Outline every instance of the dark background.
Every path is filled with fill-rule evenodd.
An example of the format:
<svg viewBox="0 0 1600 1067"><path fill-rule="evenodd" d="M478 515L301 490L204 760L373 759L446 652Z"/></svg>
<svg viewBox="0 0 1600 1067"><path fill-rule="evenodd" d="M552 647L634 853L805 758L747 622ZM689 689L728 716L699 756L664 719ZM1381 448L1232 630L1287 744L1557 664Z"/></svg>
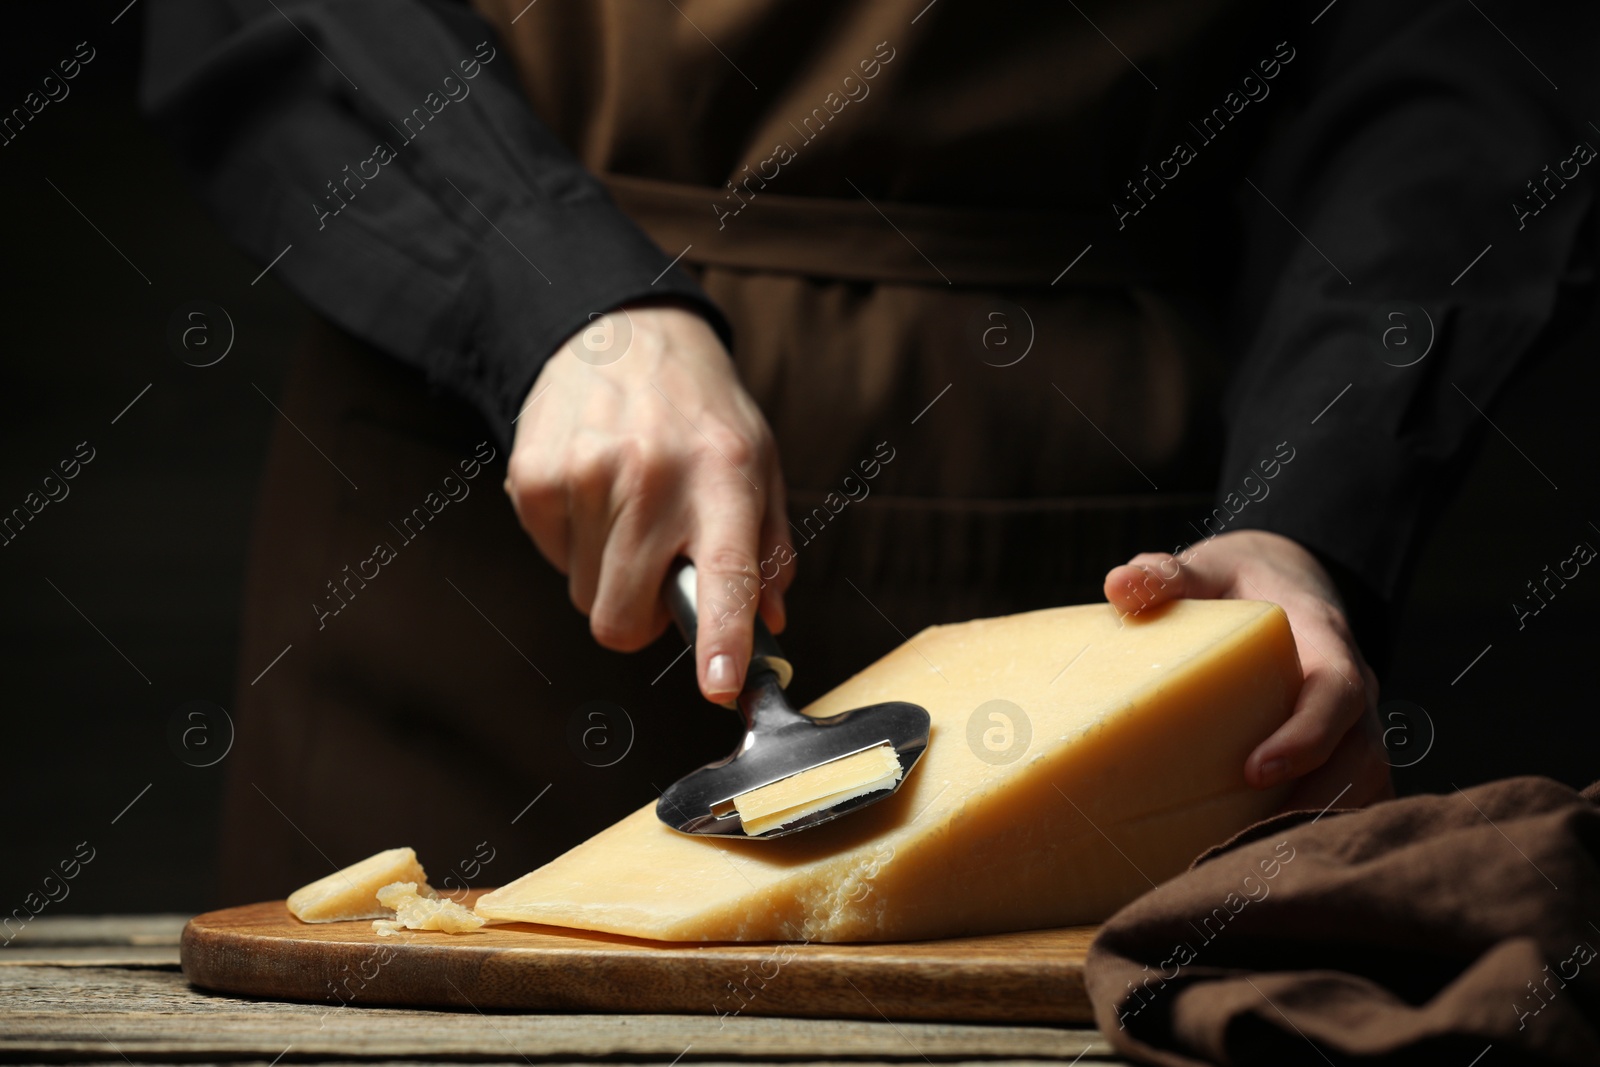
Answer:
<svg viewBox="0 0 1600 1067"><path fill-rule="evenodd" d="M126 1L13 9L0 55L0 106L10 109L85 38L98 52L60 103L51 103L0 155L0 204L4 204L4 387L0 391L0 510L9 511L84 440L96 450L64 500L48 505L0 555L0 707L4 707L3 799L8 830L0 870L0 913L7 913L84 840L97 850L92 866L53 911L195 911L212 905L217 803L227 761L202 769L181 762L168 730L190 700L228 706L233 691L242 573L253 499L275 411L255 389L276 397L288 349L310 320L305 308L226 244L138 113L134 91L141 15L138 4L111 25ZM1538 772L1578 786L1600 777L1600 735L1592 692L1600 577L1587 568L1519 633L1511 603L1546 564L1556 566L1581 539L1600 547L1596 483L1597 324L1592 316L1578 336L1543 356L1490 415L1495 423L1455 504L1440 517L1400 616L1383 702L1397 763L1420 760L1396 773L1403 792L1440 791L1508 775ZM168 320L195 298L224 306L237 329L233 351L210 368L187 367L167 344Z"/></svg>

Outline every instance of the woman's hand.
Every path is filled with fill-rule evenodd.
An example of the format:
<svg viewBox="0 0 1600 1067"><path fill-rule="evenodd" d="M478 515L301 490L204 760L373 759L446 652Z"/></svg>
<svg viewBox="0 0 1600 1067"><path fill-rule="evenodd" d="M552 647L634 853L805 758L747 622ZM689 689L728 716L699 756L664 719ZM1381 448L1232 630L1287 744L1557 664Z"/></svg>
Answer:
<svg viewBox="0 0 1600 1067"><path fill-rule="evenodd" d="M782 478L772 434L756 404L742 388L726 349L701 316L671 305L649 305L613 312L592 322L548 361L531 390L517 423L505 487L522 525L548 560L569 578L569 594L601 646L621 651L639 650L659 636L670 621L660 594L667 567L680 554L692 559L698 568L696 662L700 690L711 701L728 701L740 691L751 652L755 609L775 632L784 626L782 591L793 575L788 567L762 581L758 567L787 538Z"/></svg>
<svg viewBox="0 0 1600 1067"><path fill-rule="evenodd" d="M1341 807L1362 806L1394 795L1376 712L1378 681L1353 641L1333 580L1310 552L1288 537L1260 531L1241 530L1221 534L1192 546L1184 562L1168 553L1143 553L1107 573L1104 590L1109 603L1128 614L1178 597L1257 599L1278 603L1288 615L1305 678L1291 717L1247 757L1244 776L1253 787L1268 788L1286 780L1299 779L1284 809L1319 809L1337 800Z"/></svg>

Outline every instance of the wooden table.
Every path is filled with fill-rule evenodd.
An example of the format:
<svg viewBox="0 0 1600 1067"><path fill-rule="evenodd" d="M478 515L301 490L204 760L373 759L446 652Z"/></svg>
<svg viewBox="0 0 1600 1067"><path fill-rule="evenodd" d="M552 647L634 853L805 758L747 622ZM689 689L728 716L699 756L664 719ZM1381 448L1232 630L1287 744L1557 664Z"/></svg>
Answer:
<svg viewBox="0 0 1600 1067"><path fill-rule="evenodd" d="M188 987L178 967L178 938L186 916L37 917L0 954L0 1059L114 1064L213 1061L269 1064L407 1061L564 1064L603 1060L670 1064L719 1063L746 1066L809 1063L1012 1065L1120 1064L1101 1035L1092 1030L1031 1026L985 1026L892 1021L818 1020L700 1015L530 1015L283 1003L205 994Z"/></svg>

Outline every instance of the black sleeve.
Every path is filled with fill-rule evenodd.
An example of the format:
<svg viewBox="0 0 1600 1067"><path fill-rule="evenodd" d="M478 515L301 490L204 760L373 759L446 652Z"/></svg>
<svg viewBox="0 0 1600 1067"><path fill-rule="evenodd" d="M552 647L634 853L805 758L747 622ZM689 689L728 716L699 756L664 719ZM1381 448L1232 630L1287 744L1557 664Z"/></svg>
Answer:
<svg viewBox="0 0 1600 1067"><path fill-rule="evenodd" d="M1327 562L1352 603L1352 615L1380 615L1403 587L1422 535L1462 476L1474 445L1490 428L1485 416L1524 357L1560 331L1573 295L1590 284L1586 225L1600 168L1600 134L1582 115L1597 32L1595 4L1495 5L1495 25L1472 4L1389 0L1348 0L1302 37L1313 73L1302 105L1277 134L1240 193L1248 207L1246 268L1238 291L1241 357L1224 403L1228 434L1217 509L1230 528L1260 528L1295 538Z"/></svg>
<svg viewBox="0 0 1600 1067"><path fill-rule="evenodd" d="M228 235L319 312L347 331L417 369L478 407L503 445L509 443L513 420L543 362L591 316L646 297L689 300L728 339L727 323L694 282L613 205L603 188L532 114L488 25L463 6L434 0L155 0L148 15L142 94L144 110L170 138Z"/></svg>

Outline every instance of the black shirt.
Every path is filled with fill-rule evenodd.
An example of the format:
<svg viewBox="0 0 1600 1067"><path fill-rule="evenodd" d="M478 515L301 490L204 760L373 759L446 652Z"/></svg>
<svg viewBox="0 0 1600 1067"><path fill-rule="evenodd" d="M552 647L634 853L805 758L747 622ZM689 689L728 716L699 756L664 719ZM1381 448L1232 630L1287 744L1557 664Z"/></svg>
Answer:
<svg viewBox="0 0 1600 1067"><path fill-rule="evenodd" d="M1526 355L1559 332L1572 297L1592 291L1586 228L1600 131L1583 119L1600 16L1594 4L1548 3L1531 13L1432 0L1343 0L1305 12L1296 90L1277 97L1276 129L1239 183L1237 209L1244 269L1234 288L1236 369L1226 399L1227 444L1214 515L1202 533L1253 527L1288 535L1315 551L1339 580L1361 632L1402 587L1419 542L1488 426L1484 415ZM465 8L438 0L159 0L149 9L145 108L168 133L230 236L281 279L327 318L472 402L503 443L542 363L593 314L650 296L693 302L731 343L720 313L684 273L611 203L601 186L532 114L488 25ZM459 113L434 126L428 118L447 108Z"/></svg>

